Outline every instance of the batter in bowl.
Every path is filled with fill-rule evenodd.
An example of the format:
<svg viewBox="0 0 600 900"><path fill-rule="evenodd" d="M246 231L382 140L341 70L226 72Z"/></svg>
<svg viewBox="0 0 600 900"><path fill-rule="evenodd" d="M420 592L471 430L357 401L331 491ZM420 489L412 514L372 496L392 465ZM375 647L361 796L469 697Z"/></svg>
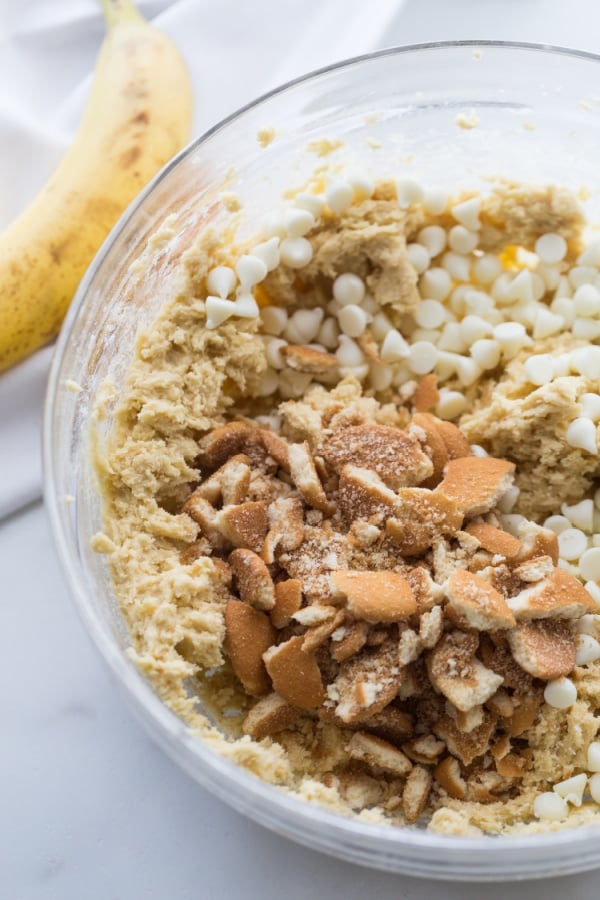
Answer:
<svg viewBox="0 0 600 900"><path fill-rule="evenodd" d="M180 260L180 285L149 331L140 335L107 449L97 459L105 503L104 533L95 538L96 549L109 554L115 590L131 635L133 657L167 704L219 753L304 799L368 821L402 825L422 822L433 829L457 834L542 831L594 821L600 814L599 674L600 514L596 490L600 409L600 244L583 241L584 218L573 194L559 187L496 183L488 194L447 194L408 179L390 181L320 174L292 195L264 233L242 247L227 233L208 228Z"/></svg>

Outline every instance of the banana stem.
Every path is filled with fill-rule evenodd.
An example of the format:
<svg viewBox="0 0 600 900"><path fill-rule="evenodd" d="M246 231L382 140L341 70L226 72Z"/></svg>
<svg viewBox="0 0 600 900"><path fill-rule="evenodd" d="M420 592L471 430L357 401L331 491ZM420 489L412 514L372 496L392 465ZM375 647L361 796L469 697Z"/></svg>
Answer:
<svg viewBox="0 0 600 900"><path fill-rule="evenodd" d="M123 23L145 21L144 18L137 8L132 0L100 0L103 10L107 31Z"/></svg>

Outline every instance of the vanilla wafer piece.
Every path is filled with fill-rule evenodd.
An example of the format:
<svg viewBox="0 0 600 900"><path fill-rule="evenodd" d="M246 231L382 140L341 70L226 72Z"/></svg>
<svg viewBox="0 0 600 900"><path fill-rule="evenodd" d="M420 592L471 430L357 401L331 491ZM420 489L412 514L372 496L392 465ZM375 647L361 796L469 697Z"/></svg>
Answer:
<svg viewBox="0 0 600 900"><path fill-rule="evenodd" d="M492 632L501 629L510 629L516 625L516 620L505 598L493 587L481 578L465 569L457 568L444 584L444 589L452 607L462 620L466 622L467 626L482 631Z"/></svg>
<svg viewBox="0 0 600 900"><path fill-rule="evenodd" d="M401 573L390 571L360 571L339 570L332 572L331 579L336 589L344 595L346 608L351 615L372 624L380 623L397 622L407 618L417 611L417 604L409 583Z"/></svg>
<svg viewBox="0 0 600 900"><path fill-rule="evenodd" d="M270 682L263 660L263 653L270 648L276 637L276 633L267 615L244 602L239 600L229 600L225 607L225 645L234 671L248 694L259 697L268 693L271 687Z"/></svg>
<svg viewBox="0 0 600 900"><path fill-rule="evenodd" d="M400 487L419 484L432 473L432 464L416 440L412 436L398 428L374 424L365 424L346 428L335 433L321 448L321 454L328 464L339 473L349 464L375 472L387 486L395 490Z"/></svg>
<svg viewBox="0 0 600 900"><path fill-rule="evenodd" d="M494 508L504 493L512 486L515 468L514 464L508 461L491 457L477 457L473 456L450 460L445 467L443 479L435 491L454 501L467 518L484 514Z"/></svg>
<svg viewBox="0 0 600 900"><path fill-rule="evenodd" d="M477 539L483 549L494 555L500 555L510 560L516 558L522 549L522 545L520 541L508 532L487 523L479 522L480 523L471 522L465 527L465 531Z"/></svg>

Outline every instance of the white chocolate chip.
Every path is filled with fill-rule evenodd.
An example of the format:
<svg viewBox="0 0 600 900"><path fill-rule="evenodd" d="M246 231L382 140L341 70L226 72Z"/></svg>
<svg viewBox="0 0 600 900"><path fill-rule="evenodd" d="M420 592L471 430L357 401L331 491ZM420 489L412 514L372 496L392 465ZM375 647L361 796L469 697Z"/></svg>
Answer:
<svg viewBox="0 0 600 900"><path fill-rule="evenodd" d="M573 299L573 306L577 316L595 318L600 312L600 293L594 285L585 284L576 289Z"/></svg>
<svg viewBox="0 0 600 900"><path fill-rule="evenodd" d="M481 339L490 337L494 331L492 327L483 317L469 313L460 323L460 332L466 346L470 346L475 342Z"/></svg>
<svg viewBox="0 0 600 900"><path fill-rule="evenodd" d="M594 741L588 746L587 759L587 769L591 772L600 772L600 741Z"/></svg>
<svg viewBox="0 0 600 900"><path fill-rule="evenodd" d="M559 354L555 359L555 377L562 377L569 374L571 366L570 365L570 358L568 352L563 354Z"/></svg>
<svg viewBox="0 0 600 900"><path fill-rule="evenodd" d="M580 396L579 401L581 408L581 413L583 417L589 418L595 423L600 420L600 394L590 393L585 393Z"/></svg>
<svg viewBox="0 0 600 900"><path fill-rule="evenodd" d="M332 211L340 215L351 205L354 198L354 189L348 182L334 182L327 190L325 195L327 203Z"/></svg>
<svg viewBox="0 0 600 900"><path fill-rule="evenodd" d="M567 802L577 807L581 806L586 785L587 777L585 772L567 779L554 785L553 790L557 794Z"/></svg>
<svg viewBox="0 0 600 900"><path fill-rule="evenodd" d="M284 219L284 223L288 237L293 238L301 237L308 233L315 223L315 219L309 211L297 208L291 208L285 211Z"/></svg>
<svg viewBox="0 0 600 900"><path fill-rule="evenodd" d="M234 315L243 318L253 318L258 316L260 311L255 299L252 294L248 293L249 294L239 294L235 301Z"/></svg>
<svg viewBox="0 0 600 900"><path fill-rule="evenodd" d="M524 370L528 381L537 386L541 386L547 384L553 380L555 369L554 359L550 354L546 353L536 355L529 358L525 363Z"/></svg>
<svg viewBox="0 0 600 900"><path fill-rule="evenodd" d="M565 321L562 316L552 312L542 305L537 310L534 323L533 334L534 339L542 339L558 332L564 327Z"/></svg>
<svg viewBox="0 0 600 900"><path fill-rule="evenodd" d="M457 356L455 366L455 371L462 386L466 387L474 383L481 374L482 370L481 366L473 359L468 357Z"/></svg>
<svg viewBox="0 0 600 900"><path fill-rule="evenodd" d="M433 225L425 227L418 232L417 241L425 247L429 253L432 259L439 255L445 249L447 238L446 230L440 226Z"/></svg>
<svg viewBox="0 0 600 900"><path fill-rule="evenodd" d="M554 515L549 517L544 521L543 526L558 535L571 527L572 523L565 515Z"/></svg>
<svg viewBox="0 0 600 900"><path fill-rule="evenodd" d="M521 527L528 522L522 515L510 513L508 514L502 514L501 519L502 527L515 537L519 537Z"/></svg>
<svg viewBox="0 0 600 900"><path fill-rule="evenodd" d="M585 633L576 635L576 665L581 666L585 666L600 659L600 644L597 639L590 635Z"/></svg>
<svg viewBox="0 0 600 900"><path fill-rule="evenodd" d="M533 808L534 815L540 820L555 821L560 821L566 818L569 812L568 805L564 799L554 792L545 792L535 797Z"/></svg>
<svg viewBox="0 0 600 900"><path fill-rule="evenodd" d="M554 233L546 233L538 238L535 245L535 252L543 262L550 264L556 263L562 261L567 251L567 244L565 240L561 235Z"/></svg>
<svg viewBox="0 0 600 900"><path fill-rule="evenodd" d="M290 318L288 328L291 328L296 339L291 342L308 344L316 338L320 327L324 317L324 313L322 307L316 307L312 309L302 309L296 310ZM288 340L293 340L289 336Z"/></svg>
<svg viewBox="0 0 600 900"><path fill-rule="evenodd" d="M360 305L365 295L365 286L363 280L358 276L352 273L344 273L337 277L334 282L332 291L334 299L341 305Z"/></svg>
<svg viewBox="0 0 600 900"><path fill-rule="evenodd" d="M301 397L305 392L313 377L309 374L299 372L292 369L284 369L279 376L279 392L284 399L289 399Z"/></svg>
<svg viewBox="0 0 600 900"><path fill-rule="evenodd" d="M500 361L501 351L499 343L495 340L491 339L481 339L472 344L470 352L472 357L484 370L492 369L496 367Z"/></svg>
<svg viewBox="0 0 600 900"><path fill-rule="evenodd" d="M385 314L380 312L374 316L371 326L371 332L374 338L379 341L382 341L389 332L393 330L393 326L389 319Z"/></svg>
<svg viewBox="0 0 600 900"><path fill-rule="evenodd" d="M208 291L218 297L225 299L232 293L236 285L237 281L235 272L229 266L217 266L208 273L206 283Z"/></svg>
<svg viewBox="0 0 600 900"><path fill-rule="evenodd" d="M592 532L593 528L593 519L594 503L592 499L585 499L576 504L570 505L563 503L561 506L561 512L570 522L575 527L587 532Z"/></svg>
<svg viewBox="0 0 600 900"><path fill-rule="evenodd" d="M529 328L533 327L537 315L538 307L537 302L521 301L511 307L511 319L519 322Z"/></svg>
<svg viewBox="0 0 600 900"><path fill-rule="evenodd" d="M513 357L521 348L531 343L522 324L509 321L498 325L494 329L493 336L499 342L504 356L509 359Z"/></svg>
<svg viewBox="0 0 600 900"><path fill-rule="evenodd" d="M248 292L254 286L265 278L267 274L267 267L263 260L249 254L241 256L236 266L236 272L243 290Z"/></svg>
<svg viewBox="0 0 600 900"><path fill-rule="evenodd" d="M272 306L261 308L260 313L263 325L263 331L267 334L278 336L282 334L288 322L288 315L286 310L280 307Z"/></svg>
<svg viewBox="0 0 600 900"><path fill-rule="evenodd" d="M436 408L436 414L441 418L447 420L451 420L456 418L464 412L467 406L467 398L460 392L443 388L440 391L440 399Z"/></svg>
<svg viewBox="0 0 600 900"><path fill-rule="evenodd" d="M439 350L455 353L464 353L467 348L462 335L460 324L456 322L449 322L444 325L443 330L437 345Z"/></svg>
<svg viewBox="0 0 600 900"><path fill-rule="evenodd" d="M474 197L452 207L451 212L454 219L471 231L477 231L481 226L479 219L479 214L481 206L481 201L479 197Z"/></svg>
<svg viewBox="0 0 600 900"><path fill-rule="evenodd" d="M466 312L479 315L487 320L490 324L495 325L502 321L501 313L495 307L493 298L488 294L484 292L471 289L467 286L463 286L464 292Z"/></svg>
<svg viewBox="0 0 600 900"><path fill-rule="evenodd" d="M414 374L421 375L427 374L433 370L436 364L438 357L438 351L435 345L427 341L417 341L410 346L407 361L409 367Z"/></svg>
<svg viewBox="0 0 600 900"><path fill-rule="evenodd" d="M596 380L600 379L600 347L596 346L589 346L576 349L570 352L571 364L575 371L587 378L591 380Z"/></svg>
<svg viewBox="0 0 600 900"><path fill-rule="evenodd" d="M357 367L364 364L364 354L356 342L351 338L346 335L342 334L339 339L339 346L335 353L337 359L341 366L350 367Z"/></svg>
<svg viewBox="0 0 600 900"><path fill-rule="evenodd" d="M414 204L420 203L424 200L425 193L423 188L419 183L412 179L406 178L399 178L396 183L396 190L398 202L401 209L405 209Z"/></svg>
<svg viewBox="0 0 600 900"><path fill-rule="evenodd" d="M428 267L430 263L430 256L426 247L419 243L411 243L407 245L406 252L407 258L410 263L418 274L422 274Z"/></svg>
<svg viewBox="0 0 600 900"><path fill-rule="evenodd" d="M587 538L584 532L575 528L567 528L558 535L559 555L564 559L570 561L578 559L587 550Z"/></svg>
<svg viewBox="0 0 600 900"><path fill-rule="evenodd" d="M426 299L421 301L414 314L415 321L423 328L430 329L435 329L442 325L446 318L446 311L443 305L437 300L430 299Z"/></svg>
<svg viewBox="0 0 600 900"><path fill-rule="evenodd" d="M438 377L443 381L447 381L455 374L457 361L461 358L460 354L451 353L446 351L439 351L436 366L436 372Z"/></svg>
<svg viewBox="0 0 600 900"><path fill-rule="evenodd" d="M600 581L600 547L592 547L583 553L579 560L579 570L582 577L587 581Z"/></svg>
<svg viewBox="0 0 600 900"><path fill-rule="evenodd" d="M506 491L499 499L497 505L500 511L505 514L509 514L515 506L520 494L520 489L515 485L514 485Z"/></svg>
<svg viewBox="0 0 600 900"><path fill-rule="evenodd" d="M301 192L294 197L294 203L297 208L308 211L316 220L321 214L325 204L323 198L315 194Z"/></svg>
<svg viewBox="0 0 600 900"><path fill-rule="evenodd" d="M236 313L236 305L235 301L224 299L220 297L208 296L205 301L206 319L206 327L210 329L214 329Z"/></svg>
<svg viewBox="0 0 600 900"><path fill-rule="evenodd" d="M542 262L539 262L536 268L535 272L542 280L546 289L550 291L556 290L558 286L560 278L560 270L558 265L553 265Z"/></svg>
<svg viewBox="0 0 600 900"><path fill-rule="evenodd" d="M280 264L280 252L279 245L281 240L277 237L273 237L268 240L257 245L252 250L251 255L260 259L266 266L268 271L273 271Z"/></svg>
<svg viewBox="0 0 600 900"><path fill-rule="evenodd" d="M596 637L600 634L600 617L593 614L585 614L576 621L576 631L580 634L587 634Z"/></svg>
<svg viewBox="0 0 600 900"><path fill-rule="evenodd" d="M575 311L569 297L556 297L550 305L550 309L553 314L558 315L563 319L564 327L571 327L575 318Z"/></svg>
<svg viewBox="0 0 600 900"><path fill-rule="evenodd" d="M574 683L568 678L562 677L548 682L545 688L544 693L545 702L550 706L557 709L566 709L571 707L575 702L577 698L577 690Z"/></svg>
<svg viewBox="0 0 600 900"><path fill-rule="evenodd" d="M502 264L498 258L491 254L485 254L473 262L473 275L477 283L484 284L490 284L502 274Z"/></svg>
<svg viewBox="0 0 600 900"><path fill-rule="evenodd" d="M593 284L598 273L596 269L590 266L575 266L570 269L567 276L570 284L575 289L584 284Z"/></svg>
<svg viewBox="0 0 600 900"><path fill-rule="evenodd" d="M598 451L596 440L596 425L592 420L586 417L580 417L572 421L568 427L566 434L566 440L569 445L575 448L583 449L592 454L597 455Z"/></svg>
<svg viewBox="0 0 600 900"><path fill-rule="evenodd" d="M600 336L600 321L579 317L575 317L571 326L571 330L573 337L580 339L591 340L596 341ZM580 348L586 350L595 348Z"/></svg>
<svg viewBox="0 0 600 900"><path fill-rule="evenodd" d="M432 267L423 274L419 282L419 287L421 295L424 299L435 299L441 301L446 299L450 292L452 285L452 280L450 274L444 268L438 267Z"/></svg>
<svg viewBox="0 0 600 900"><path fill-rule="evenodd" d="M470 268L471 262L468 256L461 255L452 251L447 251L443 256L441 261L443 267L449 274L454 281L463 282L468 282L470 278Z"/></svg>
<svg viewBox="0 0 600 900"><path fill-rule="evenodd" d="M356 338L363 334L368 320L368 315L361 307L353 304L342 306L337 315L339 325L343 333L352 338Z"/></svg>
<svg viewBox="0 0 600 900"><path fill-rule="evenodd" d="M477 457L484 458L489 455L485 449L479 445L471 445L471 451L473 455ZM500 500L497 505L499 509L501 509L500 504ZM505 512L509 512L508 508Z"/></svg>
<svg viewBox="0 0 600 900"><path fill-rule="evenodd" d="M264 233L270 237L276 237L281 238L285 237L285 228L283 222L283 216L277 212L272 212L266 217L264 228Z"/></svg>
<svg viewBox="0 0 600 900"><path fill-rule="evenodd" d="M475 232L470 231L462 225L456 225L451 228L448 235L448 243L451 249L457 253L462 254L467 254L471 252L476 248L479 241L479 235Z"/></svg>
<svg viewBox="0 0 600 900"><path fill-rule="evenodd" d="M340 372L343 377L350 375L354 376L357 380L361 381L369 375L369 363L361 363L363 364L352 366L340 366Z"/></svg>
<svg viewBox="0 0 600 900"><path fill-rule="evenodd" d="M318 341L325 346L327 350L332 350L336 348L338 344L339 334L339 327L335 318L331 317L327 317L320 326L317 336Z"/></svg>
<svg viewBox="0 0 600 900"><path fill-rule="evenodd" d="M516 275L507 287L506 294L507 298L513 300L517 300L525 302L532 302L534 299L534 286L532 273L528 270L524 269Z"/></svg>
<svg viewBox="0 0 600 900"><path fill-rule="evenodd" d="M306 238L301 237L295 238L287 238L282 241L280 249L281 262L291 268L301 268L306 265L311 261L313 254L312 246Z"/></svg>
<svg viewBox="0 0 600 900"><path fill-rule="evenodd" d="M399 361L407 357L410 349L408 343L396 329L391 329L386 335L380 349L380 358L385 362L392 362Z"/></svg>
<svg viewBox="0 0 600 900"><path fill-rule="evenodd" d="M427 341L436 344L441 336L441 332L437 329L425 328L418 328L413 331L411 335L411 342L420 341Z"/></svg>

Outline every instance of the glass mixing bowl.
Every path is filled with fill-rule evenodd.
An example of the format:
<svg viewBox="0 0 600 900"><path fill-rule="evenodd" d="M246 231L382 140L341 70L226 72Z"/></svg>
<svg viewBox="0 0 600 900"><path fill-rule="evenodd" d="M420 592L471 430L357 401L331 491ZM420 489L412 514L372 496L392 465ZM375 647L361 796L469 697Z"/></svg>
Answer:
<svg viewBox="0 0 600 900"><path fill-rule="evenodd" d="M47 505L58 549L84 624L121 688L156 740L193 778L244 814L294 840L357 863L406 874L449 879L521 879L580 871L600 865L600 827L582 827L539 836L497 838L445 836L418 829L372 825L334 814L287 795L210 751L164 704L127 655L128 634L114 596L106 557L92 551L91 538L101 527L101 506L90 451L92 433L102 442L111 427L110 404L106 419L97 422L93 413L103 382L109 377L119 393L130 360L138 327L148 325L173 289L177 258L207 222L218 225L225 217L222 192L236 192L245 208L248 235L278 203L285 188L300 184L319 161L305 145L322 137L343 139L357 168L370 174L404 172L432 185L486 188L482 177L492 175L590 188L585 207L590 221L599 223L597 157L600 140L600 106L587 92L600 77L600 57L541 46L467 42L403 47L352 60L306 76L256 101L191 144L155 178L117 224L85 276L62 329L50 377L45 418L45 480ZM130 297L130 266L168 215L172 236L156 249L141 281ZM278 135L266 148L256 140L258 130L274 126ZM474 128L458 128L457 117L463 113Z"/></svg>

